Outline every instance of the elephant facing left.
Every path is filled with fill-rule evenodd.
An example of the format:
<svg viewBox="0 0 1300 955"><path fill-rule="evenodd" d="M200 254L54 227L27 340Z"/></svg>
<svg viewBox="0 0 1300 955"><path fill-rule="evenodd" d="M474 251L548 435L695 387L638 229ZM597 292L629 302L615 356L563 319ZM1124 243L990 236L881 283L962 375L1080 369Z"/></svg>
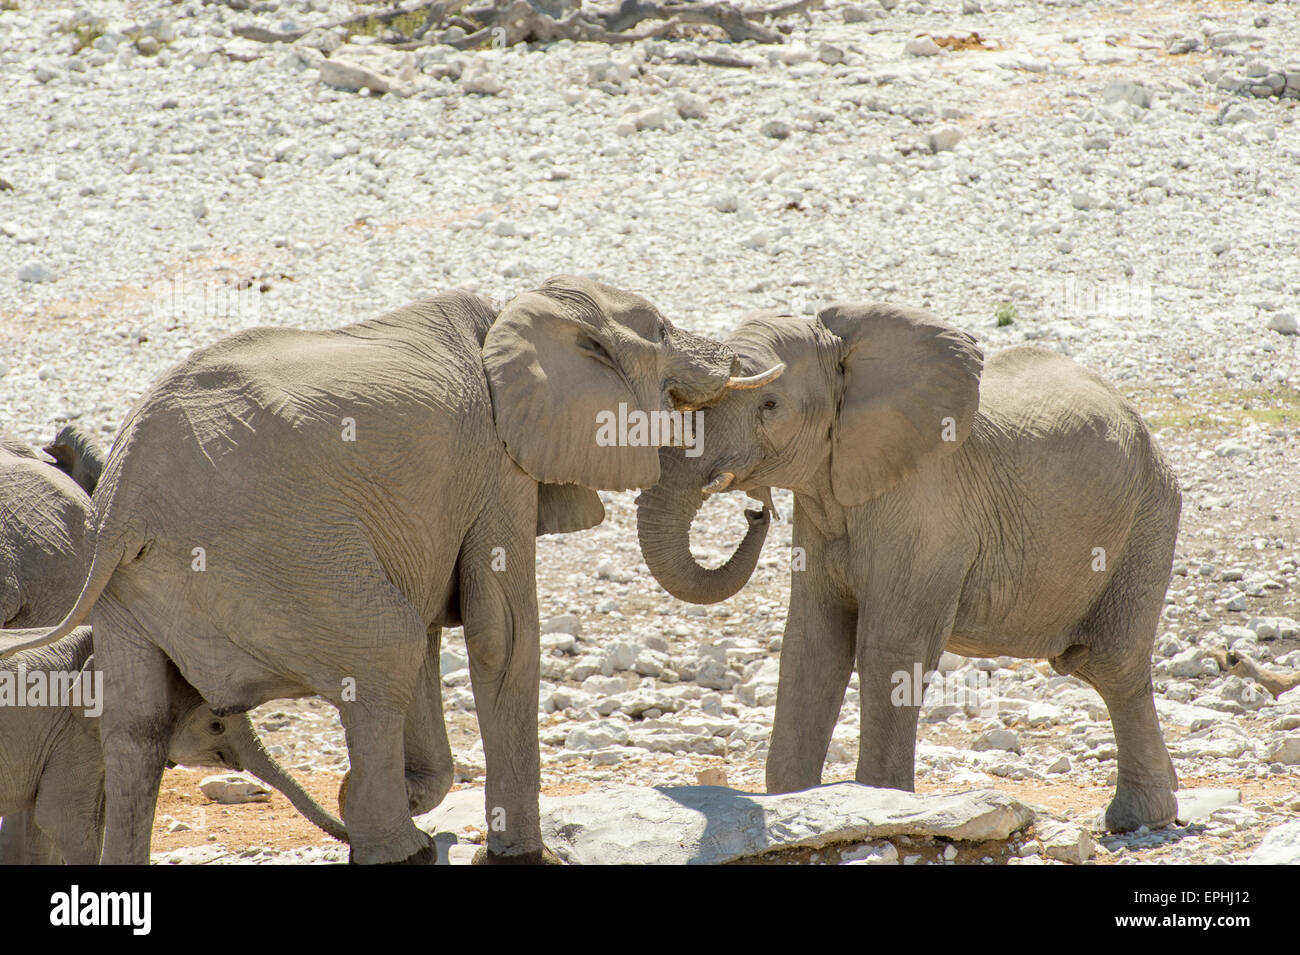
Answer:
<svg viewBox="0 0 1300 955"><path fill-rule="evenodd" d="M339 708L352 764L344 816L356 863L430 862L437 856L431 840L410 821L411 808L438 802L452 782L435 658L442 626L463 625L486 764L486 808L491 819L483 862L548 862L539 831L538 652L535 535L584 529L604 519L597 490L654 486L659 477L659 448L597 440L602 415L693 408L722 394L732 383L734 358L728 347L678 330L644 298L585 279L561 276L511 300L500 311L464 291L442 294L361 323L321 333L272 327L246 331L200 350L164 375L137 403L118 435L95 497L99 540L82 595L61 625L50 631L15 631L0 638L0 653L45 644L91 618L97 658L110 684L134 689L109 698L101 724L106 761L105 863L145 863L164 750L147 728L170 718L174 670L220 714L235 714L274 698L319 694ZM413 765L423 776L424 793L410 791Z"/></svg>

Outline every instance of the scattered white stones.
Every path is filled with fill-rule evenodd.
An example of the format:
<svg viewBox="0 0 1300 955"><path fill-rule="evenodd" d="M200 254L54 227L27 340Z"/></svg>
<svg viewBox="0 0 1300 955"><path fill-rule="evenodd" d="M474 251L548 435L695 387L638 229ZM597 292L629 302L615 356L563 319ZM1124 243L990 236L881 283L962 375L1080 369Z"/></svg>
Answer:
<svg viewBox="0 0 1300 955"><path fill-rule="evenodd" d="M471 58L464 67L459 80L460 85L466 92L485 95L498 95L505 90L504 85L490 72L487 62L481 57Z"/></svg>

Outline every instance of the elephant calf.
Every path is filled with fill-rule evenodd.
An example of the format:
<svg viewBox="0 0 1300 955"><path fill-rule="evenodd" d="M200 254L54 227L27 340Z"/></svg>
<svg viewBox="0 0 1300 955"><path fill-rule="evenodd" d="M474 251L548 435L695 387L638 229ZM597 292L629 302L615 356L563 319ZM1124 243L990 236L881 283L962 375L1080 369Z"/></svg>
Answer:
<svg viewBox="0 0 1300 955"><path fill-rule="evenodd" d="M70 863L97 862L103 829L104 770L96 720L84 716L84 707L20 706L4 693L17 693L26 674L76 674L92 654L91 629L81 628L60 642L0 662L0 858L2 864L57 862L60 855ZM103 456L93 440L74 426L65 426L44 450L54 461L49 463L19 439L0 434L0 621L11 626L53 625L75 604L94 552L93 506L90 497L103 469ZM219 718L176 676L176 729L166 750L172 763L246 769L282 791L305 817L334 837L347 841L343 824L315 802L265 750L246 717Z"/></svg>
<svg viewBox="0 0 1300 955"><path fill-rule="evenodd" d="M0 864L57 862L59 856L69 864L95 864L99 859L104 827L104 769L95 711L104 701L95 695L104 688L92 686L93 665L91 627L80 627L67 637L48 646L22 652L0 662L0 816L6 817L0 831L16 825L22 831L0 840ZM171 762L194 766L210 766L249 771L280 789L306 817L333 837L347 841L343 824L311 798L265 750L246 716L218 717L191 691L176 721L167 752ZM80 681L83 686L64 699L48 694L38 704L26 699L34 683L48 689Z"/></svg>
<svg viewBox="0 0 1300 955"><path fill-rule="evenodd" d="M751 316L725 341L749 372L785 365L754 388L729 391L703 409L703 455L688 459L679 448L661 450L661 483L638 498L638 531L646 563L662 585L681 599L704 603L726 599L747 581L762 545L768 510L750 511L750 532L726 566L710 571L697 567L689 551L690 522L707 494L739 490L770 504L770 487L793 489L795 558L767 772L768 790L781 793L817 785L850 674L856 665L862 686L858 782L911 791L916 730L923 686L899 697L899 681L933 671L945 647L964 655L1048 658L1059 673L1074 673L1097 689L1110 711L1118 750L1118 786L1105 818L1113 831L1167 824L1175 816L1176 777L1160 731L1152 695L1150 655L1170 573L1182 502L1175 478L1136 410L1100 378L1054 352L1029 346L1003 351L986 362L973 339L918 310L884 305L842 305L823 310L814 320Z"/></svg>

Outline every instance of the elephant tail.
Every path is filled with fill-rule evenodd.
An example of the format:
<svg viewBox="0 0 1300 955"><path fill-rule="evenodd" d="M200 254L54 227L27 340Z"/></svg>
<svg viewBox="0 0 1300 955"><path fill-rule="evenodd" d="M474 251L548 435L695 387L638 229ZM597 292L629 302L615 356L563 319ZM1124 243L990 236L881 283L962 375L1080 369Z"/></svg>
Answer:
<svg viewBox="0 0 1300 955"><path fill-rule="evenodd" d="M51 628L0 630L0 660L21 651L44 646L66 637L85 621L97 599L106 587L119 566L141 554L146 543L143 532L127 526L115 534L100 533L86 581L75 603L61 622Z"/></svg>

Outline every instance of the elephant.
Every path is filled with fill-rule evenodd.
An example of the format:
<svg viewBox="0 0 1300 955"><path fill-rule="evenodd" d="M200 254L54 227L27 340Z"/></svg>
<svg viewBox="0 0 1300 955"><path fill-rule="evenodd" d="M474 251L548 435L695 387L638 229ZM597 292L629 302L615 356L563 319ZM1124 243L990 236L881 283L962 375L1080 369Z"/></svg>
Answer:
<svg viewBox="0 0 1300 955"><path fill-rule="evenodd" d="M0 832L12 831L14 835L0 841L0 864L64 862L80 866L98 862L104 830L104 773L97 720L86 708L92 697L76 694L59 704L48 695L43 705L0 705L0 812L4 817ZM209 766L248 771L281 790L304 816L335 838L347 841L344 825L320 805L268 754L247 717L221 718L212 713L192 689L178 685L174 700L177 707L167 752L170 762L191 766ZM61 677L68 686L94 672L91 627L79 627L70 635L50 645L20 653L0 662L0 680L10 679L12 688L38 677L44 686L55 686Z"/></svg>
<svg viewBox="0 0 1300 955"><path fill-rule="evenodd" d="M91 494L100 476L105 458L92 437L72 425L64 427L44 450L54 461L49 463L25 443L9 435L0 435L0 617L10 626L54 625L75 605L91 563L95 541ZM95 723L59 707L16 708L0 705L0 759L5 795L0 804L0 863L56 861L60 852L68 860L92 862L98 858L98 836L85 826L96 817L103 796L102 767L97 781L91 767L102 766ZM282 791L305 817L334 837L346 842L344 825L320 805L266 752L247 717L219 718L196 698L176 689L176 732L168 743L172 761L188 765L217 765L250 771ZM24 662L28 671L76 672L92 653L89 627L45 649L49 655ZM95 812L74 825L58 813L94 803ZM36 818L24 813L37 798L36 783L44 780ZM58 766L39 774L44 758ZM96 848L94 856L86 855L93 834ZM85 792L71 792L80 783Z"/></svg>
<svg viewBox="0 0 1300 955"><path fill-rule="evenodd" d="M852 669L859 673L861 713L856 781L878 787L912 791L917 723L924 687L897 694L903 683L934 672L944 648L962 655L1047 658L1058 673L1076 675L1098 690L1110 713L1118 750L1118 782L1104 821L1115 832L1167 824L1175 817L1177 781L1154 707L1150 658L1170 574L1181 509L1179 484L1137 411L1102 378L1049 349L1016 346L985 360L974 339L919 309L885 304L829 306L810 319L753 313L725 339L746 370L775 369L761 387L729 392L702 408L703 452L692 458L675 448L661 449L661 483L637 496L638 536L647 567L669 593L696 604L720 601L737 592L751 575L770 519L772 486L794 491L792 582L766 772L768 791L785 792L817 786ZM699 568L688 550L691 521L708 494L742 490L764 506L747 512L749 531L728 562L714 571Z"/></svg>
<svg viewBox="0 0 1300 955"><path fill-rule="evenodd" d="M102 453L89 436L69 425L43 450L55 460L47 461L24 442L12 436L0 434L0 625L10 628L55 624L74 603L86 576L93 551L94 530L90 520L89 498L103 465Z"/></svg>
<svg viewBox="0 0 1300 955"><path fill-rule="evenodd" d="M318 694L338 707L351 763L344 813L354 864L427 863L437 859L434 844L411 820L410 766L413 762L443 788L417 798L440 801L451 781L436 661L441 628L463 625L486 764L485 807L490 823L481 863L555 862L542 843L539 812L540 766L537 727L540 655L535 573L535 536L586 529L604 520L598 489L623 490L654 485L659 480L659 446L644 440L599 441L602 417L615 413L657 414L693 409L732 386L734 357L725 346L676 329L644 298L587 279L560 275L496 308L464 290L439 294L360 323L326 331L263 328L244 331L199 350L168 372L137 402L116 438L96 495L99 540L81 597L59 627L0 634L0 654L45 644L90 617L100 666L135 692L109 700L103 719L106 766L105 862L144 863L163 752L148 727L168 717L172 666L221 715L240 713L268 699Z"/></svg>

